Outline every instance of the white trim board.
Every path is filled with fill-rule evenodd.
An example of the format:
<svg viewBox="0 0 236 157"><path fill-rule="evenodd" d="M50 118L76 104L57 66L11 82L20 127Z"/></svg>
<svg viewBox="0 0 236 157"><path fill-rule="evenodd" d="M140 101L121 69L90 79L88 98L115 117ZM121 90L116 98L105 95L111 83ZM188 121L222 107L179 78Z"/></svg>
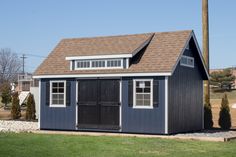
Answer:
<svg viewBox="0 0 236 157"><path fill-rule="evenodd" d="M165 80L165 134L168 134L169 130L168 132L168 78L166 75Z"/></svg>
<svg viewBox="0 0 236 157"><path fill-rule="evenodd" d="M84 59L82 60L93 59L108 59L123 58L130 58L134 56L130 53L131 54L127 54L111 55L97 55L81 56L77 56L65 57L66 60L80 60Z"/></svg>
<svg viewBox="0 0 236 157"><path fill-rule="evenodd" d="M40 119L41 117L41 80L39 80L39 103L38 107L39 105L38 119L38 127L39 131L40 129L41 123L40 125L41 121Z"/></svg>
<svg viewBox="0 0 236 157"><path fill-rule="evenodd" d="M87 78L94 77L125 77L142 76L171 76L171 73L169 72L165 72L161 73L125 73L109 74L78 74L62 75L36 75L32 77L36 79L45 78L78 78L89 77Z"/></svg>

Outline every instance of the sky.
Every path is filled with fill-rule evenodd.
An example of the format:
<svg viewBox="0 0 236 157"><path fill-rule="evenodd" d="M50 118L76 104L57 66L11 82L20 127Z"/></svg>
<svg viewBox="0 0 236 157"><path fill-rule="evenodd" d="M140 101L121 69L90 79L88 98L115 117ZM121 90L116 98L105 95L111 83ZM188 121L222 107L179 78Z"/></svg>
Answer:
<svg viewBox="0 0 236 157"><path fill-rule="evenodd" d="M201 0L82 0L0 0L0 48L9 48L20 56L24 53L27 57L25 70L32 73L43 60L53 49L61 39L66 38L90 37L111 35L130 34L153 32L173 31L180 30L194 30L200 46L202 48L202 33L201 18L202 8ZM210 43L210 68L220 68L236 66L236 52L235 48L236 42L236 0L230 0L225 1L221 0L209 0Z"/></svg>

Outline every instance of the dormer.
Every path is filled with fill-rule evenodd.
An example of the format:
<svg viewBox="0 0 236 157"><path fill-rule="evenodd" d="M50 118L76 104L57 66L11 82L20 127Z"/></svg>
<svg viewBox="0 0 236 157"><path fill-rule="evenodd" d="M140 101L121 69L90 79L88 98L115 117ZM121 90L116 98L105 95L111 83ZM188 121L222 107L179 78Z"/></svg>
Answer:
<svg viewBox="0 0 236 157"><path fill-rule="evenodd" d="M70 61L70 70L92 70L111 69L128 69L129 67L129 61L131 57L132 59L132 54L122 54L118 55L102 55L86 56L82 56L66 57L66 60Z"/></svg>

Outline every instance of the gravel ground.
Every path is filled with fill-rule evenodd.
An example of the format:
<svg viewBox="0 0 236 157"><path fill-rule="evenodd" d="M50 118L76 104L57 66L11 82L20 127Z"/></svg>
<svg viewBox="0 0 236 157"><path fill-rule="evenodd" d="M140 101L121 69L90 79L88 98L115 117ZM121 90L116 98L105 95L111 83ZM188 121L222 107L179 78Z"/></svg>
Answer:
<svg viewBox="0 0 236 157"><path fill-rule="evenodd" d="M174 136L179 136L194 137L216 137L227 138L236 137L236 131L231 131L233 130L228 131L220 130L204 130L206 131L192 133L178 134Z"/></svg>
<svg viewBox="0 0 236 157"><path fill-rule="evenodd" d="M0 132L32 132L38 130L38 122L17 121L10 120L0 120ZM199 138L205 138L203 137L210 138L229 138L236 137L236 130L232 131L214 130L204 130L206 131L191 133L185 133L173 135L169 135L172 136L176 137Z"/></svg>
<svg viewBox="0 0 236 157"><path fill-rule="evenodd" d="M22 121L4 120L0 120L0 132L30 132L38 129L38 122L32 122Z"/></svg>

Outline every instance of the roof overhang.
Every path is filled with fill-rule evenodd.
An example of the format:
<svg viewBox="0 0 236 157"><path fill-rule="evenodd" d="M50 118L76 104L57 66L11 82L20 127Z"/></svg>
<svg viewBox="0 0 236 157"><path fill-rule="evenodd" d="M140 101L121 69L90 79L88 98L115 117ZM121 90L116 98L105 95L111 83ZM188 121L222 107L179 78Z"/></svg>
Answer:
<svg viewBox="0 0 236 157"><path fill-rule="evenodd" d="M60 75L36 75L32 77L35 79L52 78L84 78L101 77L134 77L138 76L136 77L143 76L171 76L171 73L169 72L165 72L161 73L122 73L106 74L76 74Z"/></svg>

